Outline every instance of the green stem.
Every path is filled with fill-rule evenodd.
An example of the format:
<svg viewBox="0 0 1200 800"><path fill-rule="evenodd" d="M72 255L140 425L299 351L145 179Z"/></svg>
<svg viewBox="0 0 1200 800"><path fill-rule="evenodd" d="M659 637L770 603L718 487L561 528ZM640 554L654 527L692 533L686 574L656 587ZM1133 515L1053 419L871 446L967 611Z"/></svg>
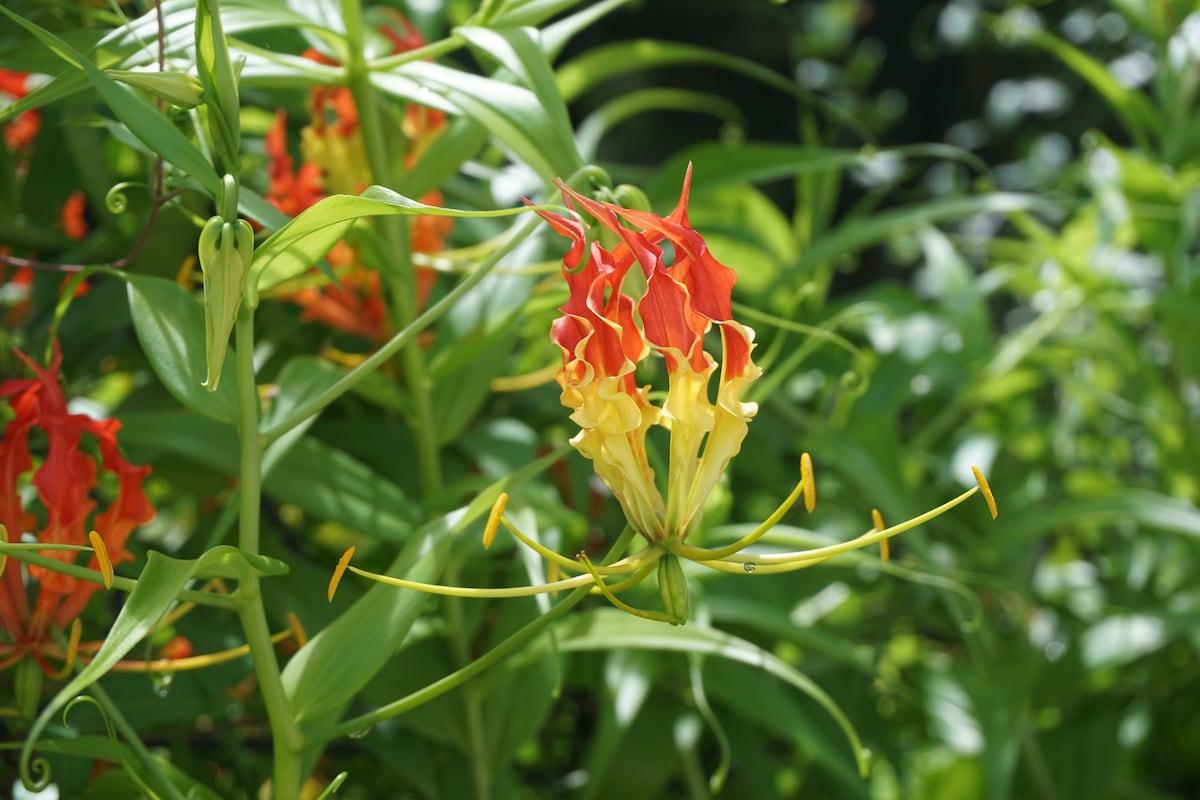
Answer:
<svg viewBox="0 0 1200 800"><path fill-rule="evenodd" d="M485 761L481 698L474 687L464 687L461 698L466 736L466 750L471 770L472 789L475 797L483 800L491 795L491 782L488 766ZM470 645L463 610L463 598L449 597L445 605L455 666L460 669L470 663ZM447 570L446 582L453 585L459 584L458 570L456 565Z"/></svg>
<svg viewBox="0 0 1200 800"><path fill-rule="evenodd" d="M365 59L361 6L359 0L343 0L342 6L347 35L346 79L358 112L359 125L372 182L387 185L394 182L390 149L385 135L384 114L379 98L370 81L370 72ZM413 338L400 349L400 361L412 402L410 425L414 436L418 471L425 496L434 496L441 490L442 478L438 439L430 394L431 385L426 373L424 355L418 342ZM388 250L400 267L390 272L397 277L392 294L398 328L408 328L416 317L416 279L407 220L387 216L378 222Z"/></svg>
<svg viewBox="0 0 1200 800"><path fill-rule="evenodd" d="M512 655L590 594L591 586L584 586L577 589L548 611L519 630L476 660L437 681L380 708L327 729L306 731L308 741L325 741L351 735L424 704L463 684ZM636 533L627 526L601 563L607 566L617 560L626 549Z"/></svg>
<svg viewBox="0 0 1200 800"><path fill-rule="evenodd" d="M259 576L251 573L242 580L234 596L238 603L238 614L250 652L261 695L266 707L274 748L273 796L277 798L299 797L302 777L301 751L303 740L291 717L263 606ZM259 411L256 379L253 362L254 346L253 311L244 307L236 322L236 373L239 399L240 485L239 545L244 551L255 554L259 552L260 526L262 437L258 433Z"/></svg>
<svg viewBox="0 0 1200 800"><path fill-rule="evenodd" d="M259 554L261 483L261 460L263 445L258 432L258 399L256 379L253 362L254 339L252 310L243 309L236 322L236 374L239 405L239 418L238 422L240 479L239 484L239 526L238 535L239 547L246 552Z"/></svg>

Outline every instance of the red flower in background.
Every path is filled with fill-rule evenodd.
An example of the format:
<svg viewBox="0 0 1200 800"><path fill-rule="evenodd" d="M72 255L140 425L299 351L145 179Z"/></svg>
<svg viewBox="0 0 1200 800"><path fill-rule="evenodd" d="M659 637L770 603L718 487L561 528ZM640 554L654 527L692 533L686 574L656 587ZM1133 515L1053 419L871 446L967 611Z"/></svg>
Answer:
<svg viewBox="0 0 1200 800"><path fill-rule="evenodd" d="M358 193L365 189L370 172L359 128L358 112L348 87L313 87L308 98L312 121L301 132L302 161L298 169L286 146L286 114L280 109L264 141L270 158L268 200L285 214L295 216L325 197L325 192ZM381 296L379 274L361 264L356 248L340 243L326 257L338 275L340 287L325 280L290 292L286 299L303 307L302 318L378 342L391 336L386 306ZM410 103L402 126L409 143L407 160L410 167L445 125L445 114ZM414 218L411 239L413 252L430 253L441 251L454 222L448 217L423 216ZM411 23L393 11L394 24L383 26L378 30L392 42L395 54L422 47L426 43ZM417 268L417 304L425 305L437 276L431 269ZM433 190L419 199L429 205L442 205L443 197ZM303 55L319 63L336 64L318 51L310 49Z"/></svg>
<svg viewBox="0 0 1200 800"><path fill-rule="evenodd" d="M75 190L65 201L60 214L60 223L67 238L76 241L82 240L87 236L89 229L85 216L87 205L87 199L85 193L81 190Z"/></svg>
<svg viewBox="0 0 1200 800"><path fill-rule="evenodd" d="M151 467L131 465L119 452L116 437L121 423L115 419L96 420L85 415L69 413L60 383L61 353L56 346L54 359L47 370L39 367L17 350L17 355L36 373L34 378L8 380L0 384L0 399L5 399L14 416L5 427L0 442L0 522L6 526L10 541L31 533L40 543L88 545L88 531L95 530L103 540L113 565L134 559L124 546L131 532L155 514L141 487ZM52 628L66 628L80 613L99 586L32 564L28 569L29 581L37 584L36 598L31 608L29 587L20 570L11 564L0 579L0 624L10 643L0 645L0 668L31 654L48 673L52 671L43 652ZM93 495L103 472L114 476L117 488L114 500L96 514L98 503ZM19 481L32 470L32 481L43 515L41 519L24 505ZM39 429L47 440L45 454L36 469L29 436ZM98 442L99 459L80 449L86 435ZM65 562L74 562L74 551L47 551L46 556ZM89 565L97 567L94 555Z"/></svg>
<svg viewBox="0 0 1200 800"><path fill-rule="evenodd" d="M289 216L295 216L324 197L322 190L322 169L318 164L303 163L299 170L295 169L294 160L287 149L287 126L286 113L281 109L276 112L275 121L264 140L269 160L269 184L267 199L278 209Z"/></svg>
<svg viewBox="0 0 1200 800"><path fill-rule="evenodd" d="M40 128L40 112L36 109L30 109L21 113L11 122L4 126L3 135L7 149L14 153L22 151L31 145ZM30 74L0 68L0 95L5 95L11 102L25 97L29 92L28 79Z"/></svg>

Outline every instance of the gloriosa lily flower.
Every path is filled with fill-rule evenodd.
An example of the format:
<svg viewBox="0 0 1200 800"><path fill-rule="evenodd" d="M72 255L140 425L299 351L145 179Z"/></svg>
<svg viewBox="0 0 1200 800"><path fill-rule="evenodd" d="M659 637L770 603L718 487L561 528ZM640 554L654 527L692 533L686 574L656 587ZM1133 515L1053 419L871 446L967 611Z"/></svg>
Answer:
<svg viewBox="0 0 1200 800"><path fill-rule="evenodd" d="M356 106L348 87L316 86L309 93L310 122L301 131L301 164L297 169L287 147L287 114L280 109L265 139L270 180L267 199L282 212L293 217L325 197L325 192L360 193L368 184L369 172ZM303 308L302 318L379 343L392 335L378 272L363 265L356 247L341 241L325 256L339 278L335 285L315 270L281 288L279 295ZM445 126L445 114L411 103L406 106L402 130L405 136L406 160L410 168ZM414 253L430 254L444 250L444 240L453 228L453 218L441 216L419 216L412 221L411 246ZM385 22L376 29L391 43L393 53L405 52L426 45L420 34L400 13L387 9ZM434 287L436 272L425 267L416 268L416 304L423 307ZM303 56L317 62L337 66L337 62L310 48ZM429 205L441 205L444 197L435 189L419 199Z"/></svg>
<svg viewBox="0 0 1200 800"><path fill-rule="evenodd" d="M0 523L8 541L19 541L24 533L32 534L40 544L96 550L90 566L109 574L112 564L134 560L124 546L131 532L155 514L141 487L151 468L130 464L119 451L116 436L121 424L114 418L99 420L68 412L59 377L61 354L57 348L49 369L41 369L18 350L17 355L30 367L36 377L0 382L0 398L6 398L13 415L0 436ZM39 586L34 604L30 605L28 588L19 569L6 569L0 577L0 619L7 642L0 644L0 668L29 653L48 674L51 670L44 657L52 629L65 629L76 619L99 586L32 564L27 576ZM100 472L109 472L115 479L117 490L112 502L93 516L98 504L92 494L98 485ZM23 501L18 480L29 471L44 517L44 525ZM48 444L44 459L35 471L29 440L34 429L43 431ZM99 460L81 448L84 434L99 440ZM51 549L46 555L56 560L74 562L77 552Z"/></svg>
<svg viewBox="0 0 1200 800"><path fill-rule="evenodd" d="M559 232L575 240L562 269L571 294L550 334L564 356L557 379L562 389L562 400L581 429L570 443L593 462L596 473L614 494L637 532L653 542L685 539L700 521L702 505L740 446L758 406L742 401L744 389L762 373L751 359L754 331L731 318L731 291L737 276L713 257L701 236L688 225L687 203L691 174L689 168L678 205L666 218L592 200L561 185L567 204L589 214L621 241L610 251L594 240L581 222L546 212L537 212ZM654 424L670 430L669 478L665 503L646 455L646 434ZM653 353L661 356L669 375L668 395L660 409L647 400L649 388L636 385L635 368ZM704 347L705 336L714 325L719 328L722 352L715 404L709 398L709 385L719 363ZM641 267L645 289L637 301L623 291L628 273L635 263ZM665 240L674 247L675 261L668 267L658 243ZM621 224L622 220L642 229L637 231Z"/></svg>
<svg viewBox="0 0 1200 800"><path fill-rule="evenodd" d="M717 571L770 574L805 568L878 542L888 558L887 539L931 520L982 490L994 518L997 509L983 474L974 469L977 485L934 510L887 528L877 510L872 513L873 527L859 537L837 544L797 552L758 554L744 552L774 527L802 496L809 512L815 505L815 484L810 456L802 454L799 482L775 512L752 532L723 548L702 548L684 541L700 524L705 501L741 446L758 406L742 399L747 388L762 372L752 361L753 330L733 319L731 293L737 275L719 262L687 219L690 165L677 206L665 217L594 200L558 183L573 217L537 211L556 231L573 241L561 270L570 294L550 332L563 355L558 377L562 401L581 430L570 443L592 462L596 473L620 503L632 530L646 541L646 547L610 565L595 565L583 554L573 560L550 550L523 534L503 517L507 495L500 495L485 529L484 543L489 546L499 524L550 562L552 570L566 569L579 575L535 586L506 589L475 589L419 583L373 574L349 565L353 547L339 561L329 588L330 600L346 569L388 584L440 594L474 597L513 597L587 586L631 614L680 624L688 615L686 582L680 558ZM656 567L665 613L637 610L614 596L647 577ZM668 474L664 499L647 456L646 435L656 424L670 431ZM638 364L659 356L669 377L666 396L661 408L649 401L650 386L639 386L635 377ZM720 337L720 362L704 343L714 326ZM596 221L599 231L579 220L585 214ZM670 244L674 258L668 263L663 244ZM715 393L709 389L720 366ZM600 237L616 242L607 248Z"/></svg>
<svg viewBox="0 0 1200 800"><path fill-rule="evenodd" d="M81 642L80 616L95 591L114 584L113 565L134 560L125 545L133 530L153 518L155 510L142 489L151 467L131 464L119 451L117 436L121 426L116 418L100 420L69 412L60 379L61 353L56 345L50 367L43 369L19 351L15 351L35 377L0 381L0 418L9 417L0 434L0 671L11 666L61 679L102 646L102 641ZM248 644L212 654L194 655L189 641L176 635L153 660L122 660L113 667L114 671L162 673L201 668L243 657L249 652ZM93 552L87 566L101 573L101 582L80 579L55 570L56 562L74 564L81 550ZM95 499L102 473L109 473L116 487L116 494L102 510ZM292 637L302 645L307 638L297 618L289 613L289 628L271 636L276 643ZM10 562L32 549L39 554L42 562L23 570ZM195 606L184 602L157 626L168 627ZM40 680L18 691L19 706L36 698ZM27 475L38 504L29 503L21 484ZM226 591L218 579L203 587L207 591ZM98 441L98 459L85 444L86 438ZM45 453L38 464L36 443L44 437ZM66 647L59 641L68 630ZM31 536L36 542L21 542Z"/></svg>

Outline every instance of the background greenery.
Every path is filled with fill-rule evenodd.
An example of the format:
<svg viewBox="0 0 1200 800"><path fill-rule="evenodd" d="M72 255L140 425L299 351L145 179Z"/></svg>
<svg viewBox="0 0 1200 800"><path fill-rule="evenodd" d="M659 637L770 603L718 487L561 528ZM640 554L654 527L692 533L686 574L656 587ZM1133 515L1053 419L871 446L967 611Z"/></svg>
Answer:
<svg viewBox="0 0 1200 800"><path fill-rule="evenodd" d="M739 318L757 330L761 410L727 479L711 502L699 542L716 542L765 517L791 488L802 449L816 460L821 497L814 515L791 511L777 541L856 536L876 506L889 521L915 515L971 485L971 463L987 472L1002 512L995 522L974 502L894 542L890 563L866 552L788 576L691 574L693 618L684 629L641 622L591 600L558 624L554 634L466 686L355 736L331 740L314 766L321 783L349 771L339 797L459 797L475 793L507 797L1186 798L1200 794L1197 636L1200 515L1200 192L1200 12L1181 0L1036 3L662 0L619 5L592 22L573 3L500 3L501 18L551 31L559 18L587 22L549 61L571 120L567 149L644 189L657 212L671 208L688 160L696 165L690 218L720 259L738 271ZM491 392L490 380L540 369L558 357L545 332L565 296L554 263L563 248L540 231L437 323L425 344L442 481L433 491L414 468L413 414L403 377L386 369L329 408L266 476L262 551L291 567L262 585L273 630L293 611L312 635L341 619L348 663L366 640L390 644L357 693L335 701L357 714L418 689L484 652L546 608L535 601L416 601L391 590L351 627L344 613L366 587L347 579L333 605L323 596L332 564L349 543L367 568L410 567L427 544L430 576L465 585L521 585L538 574L507 542L484 553L476 525L454 535L441 517L563 443L573 432L554 385ZM152 464L157 519L137 534L138 547L194 559L229 536L237 447L233 429L179 408L138 347L124 282L98 275L59 326L70 390L121 417L123 447L133 462ZM19 186L4 169L0 241L43 260L95 264L126 254L146 215L145 197L130 190L127 213L110 214L103 197L120 180L145 180L150 159L91 92L47 106L35 157ZM102 683L154 752L222 797L254 796L270 769L270 732L246 659L170 679L110 674ZM449 208L506 208L556 175L554 105L506 136L482 110L459 115L492 132L435 155L392 188L414 197L437 186ZM511 489L513 520L568 555L615 539L620 510L592 489L589 464L574 455ZM301 320L296 305L263 302L258 315L258 382L284 385L295 357L368 352L372 343ZM309 77L249 73L241 84L244 180L264 192L262 138L278 106L302 116ZM174 279L210 206L199 196L165 209L128 273ZM43 348L62 276L39 272L28 318L0 335L4 376L22 374L8 347ZM11 9L83 47L114 23L106 14L64 4L12 3ZM119 768L93 778L90 758L52 758L63 796L126 796L131 780ZM839 703L873 757L864 781L834 721L788 679L804 674ZM235 27L255 4L224 3L227 33L260 48L295 54L305 46L296 29ZM62 63L7 22L0 40L0 67L56 74ZM204 609L174 624L202 653L240 644L240 630ZM468 19L474 3L411 3L406 10L431 43ZM58 207L76 187L87 192L91 234L71 244L54 227ZM510 221L458 219L447 246L472 247L500 233ZM488 58L461 48L438 62L511 83ZM88 613L98 627L121 602L106 595ZM4 717L8 741L23 740L28 720ZM103 730L80 709L73 732ZM3 751L0 774L15 773L15 755ZM657 608L653 587L630 601ZM319 368L292 373L319 385ZM435 297L458 279L443 273Z"/></svg>

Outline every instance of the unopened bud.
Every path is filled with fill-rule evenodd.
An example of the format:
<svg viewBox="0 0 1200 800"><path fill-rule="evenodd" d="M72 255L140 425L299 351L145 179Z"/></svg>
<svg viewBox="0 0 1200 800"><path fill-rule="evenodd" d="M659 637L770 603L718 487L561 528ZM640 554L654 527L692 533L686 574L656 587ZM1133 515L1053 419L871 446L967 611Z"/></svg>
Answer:
<svg viewBox="0 0 1200 800"><path fill-rule="evenodd" d="M686 578L679 560L675 555L669 553L660 558L658 572L658 583L662 600L666 613L674 619L673 624L684 624L689 616L689 598Z"/></svg>
<svg viewBox="0 0 1200 800"><path fill-rule="evenodd" d="M230 335L241 305L245 274L253 254L253 230L245 220L227 222L219 216L214 216L204 225L199 242L199 259L203 275L206 330L206 353L207 375L203 385L211 391L217 390Z"/></svg>
<svg viewBox="0 0 1200 800"><path fill-rule="evenodd" d="M104 71L108 77L146 91L163 100L184 109L194 108L203 102L204 86L198 78L189 74L175 72L139 71L109 69Z"/></svg>

